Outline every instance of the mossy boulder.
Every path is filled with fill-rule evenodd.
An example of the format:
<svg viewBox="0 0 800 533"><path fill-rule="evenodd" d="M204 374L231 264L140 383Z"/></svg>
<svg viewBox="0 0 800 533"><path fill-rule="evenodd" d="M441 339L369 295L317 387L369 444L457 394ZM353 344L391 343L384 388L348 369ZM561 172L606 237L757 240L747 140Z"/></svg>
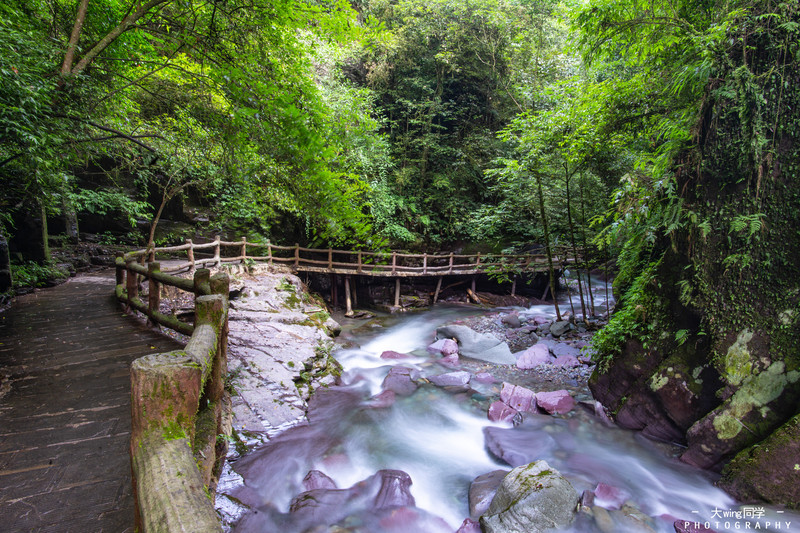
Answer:
<svg viewBox="0 0 800 533"><path fill-rule="evenodd" d="M739 453L725 468L719 485L739 500L744 501L762 500L773 503L782 503L794 509L800 509L800 414L797 414L788 422L762 441Z"/></svg>
<svg viewBox="0 0 800 533"><path fill-rule="evenodd" d="M536 533L555 528L563 528L570 524L575 516L579 495L570 483L545 461L536 461L514 469L505 476L488 510L479 520L484 533Z"/></svg>

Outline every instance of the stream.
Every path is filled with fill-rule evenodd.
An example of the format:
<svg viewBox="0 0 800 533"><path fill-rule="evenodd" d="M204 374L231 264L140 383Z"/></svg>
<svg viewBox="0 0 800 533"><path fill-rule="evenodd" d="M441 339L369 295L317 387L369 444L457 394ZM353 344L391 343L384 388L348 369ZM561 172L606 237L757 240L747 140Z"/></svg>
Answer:
<svg viewBox="0 0 800 533"><path fill-rule="evenodd" d="M481 383L473 379L468 390L446 390L425 382L409 396L397 395L393 402L378 396L385 376L395 364L410 368L421 377L454 371L441 365L426 351L439 325L487 312L476 308L441 304L423 313L386 317L368 322L341 320L345 328L334 356L343 365L342 386L317 391L309 404L308 423L288 429L233 464L233 468L245 481L235 496L250 508L231 530L237 532L271 532L454 533L470 515L469 496L471 481L486 473L513 468L487 451L487 434L499 440L515 466L542 459L562 474L580 494L603 483L611 487L627 501L624 508L612 504L594 514L578 512L572 524L560 531L589 532L675 532L674 521L703 524L716 531L800 531L800 515L763 506L741 507L713 484L714 476L677 461L674 448L649 441L634 432L610 426L580 405L565 415L526 414L521 425L488 421L487 405L498 397L501 383ZM553 317L553 306L537 306L520 312ZM386 350L412 355L410 359L383 359L379 356ZM570 390L577 400L591 400L587 389ZM597 299L602 304L602 287L598 282ZM604 506L601 497L594 504Z"/></svg>

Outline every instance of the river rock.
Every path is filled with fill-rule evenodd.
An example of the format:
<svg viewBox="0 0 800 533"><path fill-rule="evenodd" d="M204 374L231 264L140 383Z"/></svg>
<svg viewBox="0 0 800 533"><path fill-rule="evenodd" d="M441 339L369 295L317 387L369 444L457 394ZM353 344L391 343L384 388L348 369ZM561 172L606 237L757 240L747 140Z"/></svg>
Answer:
<svg viewBox="0 0 800 533"><path fill-rule="evenodd" d="M426 348L429 353L436 354L440 354L444 356L458 353L458 345L453 339L447 338L437 340Z"/></svg>
<svg viewBox="0 0 800 533"><path fill-rule="evenodd" d="M577 358L581 355L581 351L576 347L569 344L563 342L559 342L554 345L551 350L554 356L558 357L563 356L572 356Z"/></svg>
<svg viewBox="0 0 800 533"><path fill-rule="evenodd" d="M549 332L556 337L560 337L569 331L572 327L571 323L566 320L562 320L551 323Z"/></svg>
<svg viewBox="0 0 800 533"><path fill-rule="evenodd" d="M611 510L616 510L621 509L623 505L630 497L628 493L622 489L603 483L599 483L593 492L594 496L593 503L598 506Z"/></svg>
<svg viewBox="0 0 800 533"><path fill-rule="evenodd" d="M462 356L499 364L515 364L516 360L506 343L502 342L492 335L478 333L470 328L462 325L448 325L437 329L437 338L454 338L458 342L459 352Z"/></svg>
<svg viewBox="0 0 800 533"><path fill-rule="evenodd" d="M452 369L460 367L459 357L457 353L452 353L454 354L447 355L436 361L441 365Z"/></svg>
<svg viewBox="0 0 800 533"><path fill-rule="evenodd" d="M575 368L581 366L582 364L575 356L569 355L562 355L555 358L552 362L554 366L569 368Z"/></svg>
<svg viewBox="0 0 800 533"><path fill-rule="evenodd" d="M522 325L520 318L518 314L512 312L501 317L501 322L511 328L518 328Z"/></svg>
<svg viewBox="0 0 800 533"><path fill-rule="evenodd" d="M487 427L483 429L486 448L492 455L514 467L526 464L551 450L555 445L555 441L551 435L542 430L522 430L515 428Z"/></svg>
<svg viewBox="0 0 800 533"><path fill-rule="evenodd" d="M512 470L503 480L486 514L481 517L480 522L484 533L538 533L553 528L563 528L570 524L575 516L578 494L569 482L545 461L535 461Z"/></svg>
<svg viewBox="0 0 800 533"><path fill-rule="evenodd" d="M393 507L411 506L415 506L415 500L410 491L410 487L412 483L410 476L405 472L398 470L382 470L378 472L380 483L380 487L374 501L374 508L381 509Z"/></svg>
<svg viewBox="0 0 800 533"><path fill-rule="evenodd" d="M411 359L415 358L411 355L389 350L390 351L385 351L381 353L380 358L383 359L392 360Z"/></svg>
<svg viewBox="0 0 800 533"><path fill-rule="evenodd" d="M464 521L456 532L457 533L482 533L479 523L473 520L469 519L465 519Z"/></svg>
<svg viewBox="0 0 800 533"><path fill-rule="evenodd" d="M491 384L497 382L493 375L487 372L480 372L475 374L474 378L476 382L487 384Z"/></svg>
<svg viewBox="0 0 800 533"><path fill-rule="evenodd" d="M575 404L574 398L565 390L560 390L549 392L539 392L536 394L537 406L550 414L563 414L572 410Z"/></svg>
<svg viewBox="0 0 800 533"><path fill-rule="evenodd" d="M502 401L495 401L490 406L488 410L488 420L495 422L512 422L519 413L514 409L510 407Z"/></svg>
<svg viewBox="0 0 800 533"><path fill-rule="evenodd" d="M374 408L384 408L389 407L395 403L396 399L396 395L394 391L390 390L385 390L380 393L372 397L369 402L367 406Z"/></svg>
<svg viewBox="0 0 800 533"><path fill-rule="evenodd" d="M414 381L416 375L416 371L410 368L401 366L396 366L391 368L384 380L382 386L383 390L387 390L392 391L396 394L402 396L408 396L414 393L419 386Z"/></svg>
<svg viewBox="0 0 800 533"><path fill-rule="evenodd" d="M530 369L543 364L548 364L552 362L552 358L550 354L549 348L546 344L539 342L519 354L515 365L520 369Z"/></svg>
<svg viewBox="0 0 800 533"><path fill-rule="evenodd" d="M458 372L453 372L432 376L428 378L434 385L441 387L466 387L470 381L471 377L471 373L464 371L460 371Z"/></svg>
<svg viewBox="0 0 800 533"><path fill-rule="evenodd" d="M310 470L303 480L303 488L307 491L318 489L338 489L333 479L322 472L318 470Z"/></svg>
<svg viewBox="0 0 800 533"><path fill-rule="evenodd" d="M529 389L504 382L501 389L500 397L502 402L517 411L534 413L537 412L537 407L536 398L534 392Z"/></svg>
<svg viewBox="0 0 800 533"><path fill-rule="evenodd" d="M496 470L479 476L472 481L469 491L469 508L471 517L478 517L487 511L503 479L509 472L505 470Z"/></svg>

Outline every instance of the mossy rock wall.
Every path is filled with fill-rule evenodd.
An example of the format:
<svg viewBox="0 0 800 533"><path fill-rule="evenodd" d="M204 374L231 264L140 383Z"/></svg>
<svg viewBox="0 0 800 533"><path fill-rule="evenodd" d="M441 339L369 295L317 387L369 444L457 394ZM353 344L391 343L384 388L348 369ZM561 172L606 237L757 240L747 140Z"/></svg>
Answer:
<svg viewBox="0 0 800 533"><path fill-rule="evenodd" d="M797 479L794 462L781 460L778 441L788 449L798 446L796 415L800 392L800 139L800 42L792 29L800 23L800 9L789 12L780 14L792 24L766 24L767 17L749 19L760 27L747 33L747 50L730 50L710 85L698 119L694 147L686 151L674 167L684 223L635 253L627 252L641 273L629 282L618 311L598 345L600 365L590 384L595 396L617 414L618 421L664 439L686 442L688 448L682 460L706 468L720 469L736 457L726 470L724 485L741 497L756 497L797 507L797 489L780 482L767 491L768 479ZM746 42L742 35L732 35L731 42Z"/></svg>

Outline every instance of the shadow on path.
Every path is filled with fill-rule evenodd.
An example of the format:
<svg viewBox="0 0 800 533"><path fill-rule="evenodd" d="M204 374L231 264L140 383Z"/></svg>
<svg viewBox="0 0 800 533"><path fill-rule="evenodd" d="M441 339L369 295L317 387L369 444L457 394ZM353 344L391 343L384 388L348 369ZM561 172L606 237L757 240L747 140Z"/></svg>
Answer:
<svg viewBox="0 0 800 533"><path fill-rule="evenodd" d="M113 272L76 277L59 286L20 297L12 308L0 315L0 531L61 532L132 532L134 519L129 457L130 415L130 362L143 355L180 348L178 344L149 330L123 313L113 297Z"/></svg>

